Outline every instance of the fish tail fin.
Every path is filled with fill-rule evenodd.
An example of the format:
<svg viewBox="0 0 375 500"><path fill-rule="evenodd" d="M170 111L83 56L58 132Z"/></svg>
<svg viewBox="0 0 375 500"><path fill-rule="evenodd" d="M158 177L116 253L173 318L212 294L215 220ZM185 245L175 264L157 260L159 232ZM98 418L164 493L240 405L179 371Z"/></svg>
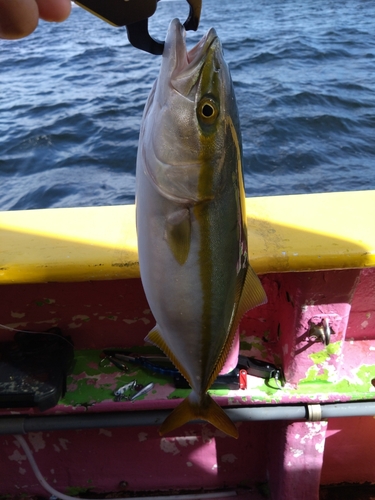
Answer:
<svg viewBox="0 0 375 500"><path fill-rule="evenodd" d="M220 430L231 437L238 438L238 431L235 425L220 406L213 400L209 394L204 394L203 402L199 403L194 396L192 392L183 402L178 405L162 424L159 430L160 435L163 435L185 424L192 420L197 420L199 419L207 421Z"/></svg>

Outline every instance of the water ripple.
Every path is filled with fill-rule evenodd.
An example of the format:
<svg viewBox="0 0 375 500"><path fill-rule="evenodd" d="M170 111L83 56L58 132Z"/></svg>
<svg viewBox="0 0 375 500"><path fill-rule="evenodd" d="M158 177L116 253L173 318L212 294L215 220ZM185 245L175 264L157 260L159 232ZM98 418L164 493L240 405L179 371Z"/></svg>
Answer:
<svg viewBox="0 0 375 500"><path fill-rule="evenodd" d="M202 22L197 33L188 33L187 44L192 47L212 24L221 38L232 74L240 113L243 141L246 193L252 196L375 188L374 164L375 160L375 47L374 31L375 5L371 0L337 1L329 0L241 0L217 4L216 0L204 0ZM139 129L144 105L159 68L160 59L133 49L127 40L125 30L113 28L79 8L74 8L70 19L62 24L42 23L32 36L16 42L0 41L0 210L129 203L134 201L135 167ZM157 12L150 22L151 33L158 38L164 38L170 18L176 17L187 18L186 0L159 1Z"/></svg>

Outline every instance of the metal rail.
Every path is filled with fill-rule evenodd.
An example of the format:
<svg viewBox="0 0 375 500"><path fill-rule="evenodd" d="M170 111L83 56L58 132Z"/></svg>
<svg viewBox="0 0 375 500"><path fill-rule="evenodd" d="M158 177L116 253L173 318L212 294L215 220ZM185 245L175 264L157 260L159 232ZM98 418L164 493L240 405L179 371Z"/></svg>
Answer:
<svg viewBox="0 0 375 500"><path fill-rule="evenodd" d="M0 435L13 434L24 434L31 432L84 429L122 427L159 426L172 410L158 410L154 411L140 411L84 414L72 415L26 416L0 416ZM298 421L317 421L329 418L365 416L375 416L375 401L362 402L317 404L309 405L305 404L295 405L265 406L246 408L236 408L224 409L228 416L235 422L287 420Z"/></svg>

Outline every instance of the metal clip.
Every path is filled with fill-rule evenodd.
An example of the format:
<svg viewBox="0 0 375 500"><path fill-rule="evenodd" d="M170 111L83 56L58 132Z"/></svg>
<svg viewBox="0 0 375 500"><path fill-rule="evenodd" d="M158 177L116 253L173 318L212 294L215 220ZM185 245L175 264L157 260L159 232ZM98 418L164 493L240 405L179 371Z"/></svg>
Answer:
<svg viewBox="0 0 375 500"><path fill-rule="evenodd" d="M322 409L320 404L313 404L309 405L309 403L306 407L307 413L307 420L311 422L321 421L322 419Z"/></svg>
<svg viewBox="0 0 375 500"><path fill-rule="evenodd" d="M329 326L329 322L328 318L324 318L319 324L315 324L310 319L310 328L308 332L308 335L310 338L313 337L322 342L325 346L329 346L331 334L334 333Z"/></svg>

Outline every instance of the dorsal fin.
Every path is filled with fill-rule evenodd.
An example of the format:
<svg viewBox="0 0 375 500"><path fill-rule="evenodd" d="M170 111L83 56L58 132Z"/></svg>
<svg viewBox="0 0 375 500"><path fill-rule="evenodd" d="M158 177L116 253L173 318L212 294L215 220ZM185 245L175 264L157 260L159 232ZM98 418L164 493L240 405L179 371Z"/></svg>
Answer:
<svg viewBox="0 0 375 500"><path fill-rule="evenodd" d="M246 274L242 288L239 294L238 304L231 324L227 339L214 370L211 376L206 391L213 384L220 372L226 360L232 346L236 331L243 316L247 311L255 307L267 303L267 297L260 281L258 277L249 264L246 270Z"/></svg>
<svg viewBox="0 0 375 500"><path fill-rule="evenodd" d="M247 311L261 305L265 304L267 301L267 297L263 287L257 275L249 264L246 271L246 274L239 302L233 323L237 326L235 326L236 329L243 316Z"/></svg>

